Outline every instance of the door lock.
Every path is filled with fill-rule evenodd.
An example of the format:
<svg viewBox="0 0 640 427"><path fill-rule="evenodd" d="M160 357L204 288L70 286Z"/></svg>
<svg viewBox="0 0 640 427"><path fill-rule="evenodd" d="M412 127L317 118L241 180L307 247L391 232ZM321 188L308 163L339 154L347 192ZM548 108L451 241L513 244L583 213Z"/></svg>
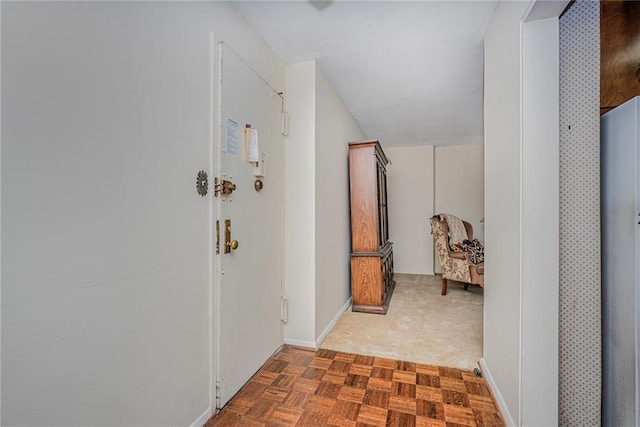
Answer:
<svg viewBox="0 0 640 427"><path fill-rule="evenodd" d="M237 249L239 245L237 240L231 240L231 220L227 219L225 221L225 240L224 253L227 254L231 252L231 250L235 250Z"/></svg>
<svg viewBox="0 0 640 427"><path fill-rule="evenodd" d="M218 219L216 222L216 254L219 254L220 252L220 222Z"/></svg>
<svg viewBox="0 0 640 427"><path fill-rule="evenodd" d="M226 180L221 180L215 176L214 181L214 196L217 197L219 193L226 194L230 194L236 189L236 185L230 181Z"/></svg>

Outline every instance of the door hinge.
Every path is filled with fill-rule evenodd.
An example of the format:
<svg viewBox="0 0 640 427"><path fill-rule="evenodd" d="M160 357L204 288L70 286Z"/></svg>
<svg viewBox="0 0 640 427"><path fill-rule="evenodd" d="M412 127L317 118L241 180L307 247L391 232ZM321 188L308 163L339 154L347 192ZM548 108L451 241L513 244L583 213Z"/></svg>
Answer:
<svg viewBox="0 0 640 427"><path fill-rule="evenodd" d="M281 321L285 323L287 322L288 318L288 299L284 297L281 297Z"/></svg>

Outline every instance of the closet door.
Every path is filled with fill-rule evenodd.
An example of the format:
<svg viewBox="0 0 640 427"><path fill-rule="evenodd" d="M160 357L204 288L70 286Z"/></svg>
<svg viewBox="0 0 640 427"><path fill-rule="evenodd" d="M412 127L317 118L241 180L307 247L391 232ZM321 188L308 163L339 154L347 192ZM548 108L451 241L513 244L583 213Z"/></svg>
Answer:
<svg viewBox="0 0 640 427"><path fill-rule="evenodd" d="M603 358L603 425L636 425L637 378L638 368L636 348L637 336L638 262L638 210L637 137L638 123L637 102L633 99L602 116L601 125L601 160L602 248Z"/></svg>
<svg viewBox="0 0 640 427"><path fill-rule="evenodd" d="M635 209L634 213L635 235L634 251L635 255L635 290L636 294L635 307L635 315L636 335L635 339L636 351L639 351L640 341L640 97L635 97L634 102L635 118L634 122L635 126L635 149L636 153L635 162L635 178L633 182L635 183ZM640 355L636 352L635 359L635 425L640 425Z"/></svg>

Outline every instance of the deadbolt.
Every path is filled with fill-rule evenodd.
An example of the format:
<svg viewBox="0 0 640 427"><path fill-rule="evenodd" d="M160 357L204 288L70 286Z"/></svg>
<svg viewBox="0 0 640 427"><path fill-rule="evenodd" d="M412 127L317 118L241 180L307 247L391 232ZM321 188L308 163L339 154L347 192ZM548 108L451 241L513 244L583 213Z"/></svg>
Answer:
<svg viewBox="0 0 640 427"><path fill-rule="evenodd" d="M214 194L216 198L220 192L221 193L226 195L231 194L236 189L236 185L230 181L226 180L221 180L215 176L214 181Z"/></svg>

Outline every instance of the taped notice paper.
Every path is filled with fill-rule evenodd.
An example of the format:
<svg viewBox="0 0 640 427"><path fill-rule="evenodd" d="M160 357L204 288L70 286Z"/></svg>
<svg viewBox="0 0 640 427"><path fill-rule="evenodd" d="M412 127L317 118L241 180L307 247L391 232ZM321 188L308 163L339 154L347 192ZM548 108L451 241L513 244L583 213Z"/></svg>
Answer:
<svg viewBox="0 0 640 427"><path fill-rule="evenodd" d="M258 141L258 134L257 130L249 127L245 127L245 145L246 161L251 162L260 162L260 157Z"/></svg>
<svg viewBox="0 0 640 427"><path fill-rule="evenodd" d="M233 155L240 155L239 142L239 128L238 123L231 119L227 119L226 138L226 153Z"/></svg>

